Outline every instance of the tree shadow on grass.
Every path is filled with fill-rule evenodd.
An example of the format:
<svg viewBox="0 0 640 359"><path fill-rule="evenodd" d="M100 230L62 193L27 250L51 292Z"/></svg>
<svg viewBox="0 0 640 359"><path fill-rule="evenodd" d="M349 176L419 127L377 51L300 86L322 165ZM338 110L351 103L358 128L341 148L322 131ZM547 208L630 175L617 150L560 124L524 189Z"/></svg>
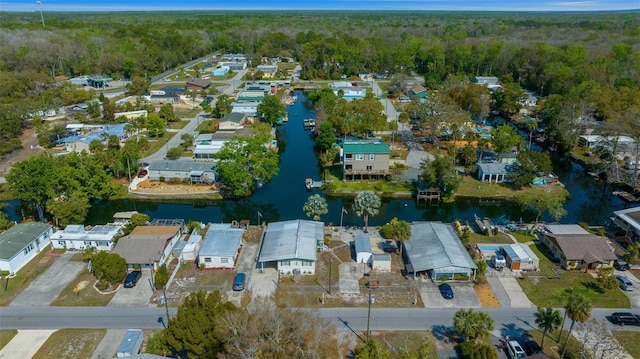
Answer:
<svg viewBox="0 0 640 359"><path fill-rule="evenodd" d="M595 282L589 281L587 282L581 282L581 285L588 289L589 289L599 294L603 294L605 293L605 289L599 284Z"/></svg>

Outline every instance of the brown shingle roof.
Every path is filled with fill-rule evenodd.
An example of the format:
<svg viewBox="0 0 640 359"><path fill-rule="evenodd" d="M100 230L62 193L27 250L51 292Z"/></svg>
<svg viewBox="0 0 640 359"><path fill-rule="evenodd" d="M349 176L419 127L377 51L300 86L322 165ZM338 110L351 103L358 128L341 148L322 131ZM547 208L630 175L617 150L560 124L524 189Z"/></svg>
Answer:
<svg viewBox="0 0 640 359"><path fill-rule="evenodd" d="M125 259L127 264L139 264L159 261L167 242L166 238L154 236L144 237L136 237L126 236L119 239L113 250L113 253L117 253Z"/></svg>
<svg viewBox="0 0 640 359"><path fill-rule="evenodd" d="M415 84L411 89L412 92L416 94L422 92L426 91L426 90L422 85L418 84Z"/></svg>
<svg viewBox="0 0 640 359"><path fill-rule="evenodd" d="M615 260L617 257L611 247L607 242L607 238L589 234L585 235L571 234L548 234L548 236L554 240L562 251L567 260L583 260L588 263L601 262L607 262L611 260Z"/></svg>
<svg viewBox="0 0 640 359"><path fill-rule="evenodd" d="M211 85L211 81L210 80L200 79L196 79L198 78L187 81L187 84L186 82L187 87L192 86L198 87L205 88L209 87Z"/></svg>
<svg viewBox="0 0 640 359"><path fill-rule="evenodd" d="M129 235L130 237L139 236L160 236L166 239L170 238L176 235L176 233L180 230L180 226L137 226Z"/></svg>

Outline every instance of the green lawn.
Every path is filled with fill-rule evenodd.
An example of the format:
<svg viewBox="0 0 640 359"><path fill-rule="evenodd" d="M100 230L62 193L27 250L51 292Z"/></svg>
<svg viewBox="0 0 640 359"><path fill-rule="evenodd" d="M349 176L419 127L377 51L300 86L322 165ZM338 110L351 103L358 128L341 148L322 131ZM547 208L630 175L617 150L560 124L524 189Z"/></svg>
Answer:
<svg viewBox="0 0 640 359"><path fill-rule="evenodd" d="M6 330L0 330L0 349L4 348L11 340L17 333L17 330L13 329L10 329Z"/></svg>
<svg viewBox="0 0 640 359"><path fill-rule="evenodd" d="M632 357L636 358L640 358L640 332L636 331L622 331L618 330L613 332L616 339L625 349Z"/></svg>
<svg viewBox="0 0 640 359"><path fill-rule="evenodd" d="M34 258L18 271L16 277L9 279L7 284L7 279L2 279L0 282L2 288L0 290L0 306L6 306L27 287L28 287L30 283L47 269L55 261L55 257L49 255L49 246L43 250ZM7 285L7 290L3 290L6 283Z"/></svg>
<svg viewBox="0 0 640 359"><path fill-rule="evenodd" d="M61 359L90 358L100 342L106 333L106 329L65 329L56 331L52 334L33 357L35 359L56 358Z"/></svg>
<svg viewBox="0 0 640 359"><path fill-rule="evenodd" d="M532 232L520 231L511 231L513 232L508 232L514 237L519 241L517 242L524 243L532 242L538 239L533 235L532 236Z"/></svg>
<svg viewBox="0 0 640 359"><path fill-rule="evenodd" d="M148 138L149 145L149 149L142 155L144 156L148 156L158 151L161 147L166 145L166 143L177 133L173 132L165 132L164 136L163 137L153 138Z"/></svg>
<svg viewBox="0 0 640 359"><path fill-rule="evenodd" d="M92 286L97 279L85 269L72 281L63 289L59 295L51 304L53 306L106 306L116 293L104 294L100 293ZM77 291L75 291L76 288L81 288Z"/></svg>

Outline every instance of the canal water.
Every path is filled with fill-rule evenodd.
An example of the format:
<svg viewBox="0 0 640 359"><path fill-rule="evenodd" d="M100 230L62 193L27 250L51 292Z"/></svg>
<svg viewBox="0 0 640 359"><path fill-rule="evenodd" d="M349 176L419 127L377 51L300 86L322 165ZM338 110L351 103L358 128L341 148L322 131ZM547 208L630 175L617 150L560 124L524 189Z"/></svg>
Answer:
<svg viewBox="0 0 640 359"><path fill-rule="evenodd" d="M293 219L307 219L302 208L308 197L313 194L323 194L318 188L308 192L305 186L305 178L320 180L320 171L309 132L303 129L303 119L314 117L313 108L302 92L297 92L297 101L291 106L287 106L290 121L278 127L277 134L280 156L280 169L279 174L248 198L237 200L208 201L204 200L155 201L141 200L104 201L94 204L90 210L86 224L102 224L110 221L115 212L135 210L147 214L152 218L179 218L204 222L230 222L234 220L248 219L253 223L260 221L270 222ZM412 199L384 199L378 215L369 218L369 225L381 225L396 217L409 221L436 220L447 222L455 220L472 222L475 215L494 219L503 216L512 220L528 222L535 220L535 214L522 211L517 205L503 201L482 201L475 199L462 199L450 204L418 204ZM572 223L585 222L593 225L602 224L612 215L612 211L624 208L624 202L610 195L612 190L604 182L592 180L581 167L567 160L558 160L554 170L571 194L571 198L564 204L569 214L560 220L561 223ZM342 207L348 212L342 218L344 225L362 225L363 221L352 211L353 199L327 198L330 212L320 219L326 223L340 224ZM20 220L23 214L18 201L10 201L10 206L4 209L12 220ZM543 221L554 221L543 216Z"/></svg>

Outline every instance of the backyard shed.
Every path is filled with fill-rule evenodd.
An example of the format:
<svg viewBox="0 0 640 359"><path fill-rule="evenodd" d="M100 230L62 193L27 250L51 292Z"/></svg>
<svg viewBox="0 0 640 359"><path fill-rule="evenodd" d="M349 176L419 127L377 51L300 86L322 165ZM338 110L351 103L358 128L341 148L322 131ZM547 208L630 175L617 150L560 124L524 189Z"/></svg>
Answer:
<svg viewBox="0 0 640 359"><path fill-rule="evenodd" d="M537 270L539 267L539 259L534 252L530 249L528 245L521 243L514 243L514 244L503 246L502 249L505 255L506 263L511 270Z"/></svg>
<svg viewBox="0 0 640 359"><path fill-rule="evenodd" d="M391 272L391 255L387 253L383 254L373 254L372 257L372 270L375 272Z"/></svg>
<svg viewBox="0 0 640 359"><path fill-rule="evenodd" d="M182 260L189 261L193 261L197 258L199 249L202 241L202 236L194 231L190 236L181 253Z"/></svg>
<svg viewBox="0 0 640 359"><path fill-rule="evenodd" d="M128 329L124 337L119 346L116 354L118 358L125 357L130 357L138 354L142 345L143 339L143 334L141 329Z"/></svg>
<svg viewBox="0 0 640 359"><path fill-rule="evenodd" d="M356 263L365 263L370 264L371 262L372 250L370 236L363 234L356 234L354 237L354 243L356 258Z"/></svg>

